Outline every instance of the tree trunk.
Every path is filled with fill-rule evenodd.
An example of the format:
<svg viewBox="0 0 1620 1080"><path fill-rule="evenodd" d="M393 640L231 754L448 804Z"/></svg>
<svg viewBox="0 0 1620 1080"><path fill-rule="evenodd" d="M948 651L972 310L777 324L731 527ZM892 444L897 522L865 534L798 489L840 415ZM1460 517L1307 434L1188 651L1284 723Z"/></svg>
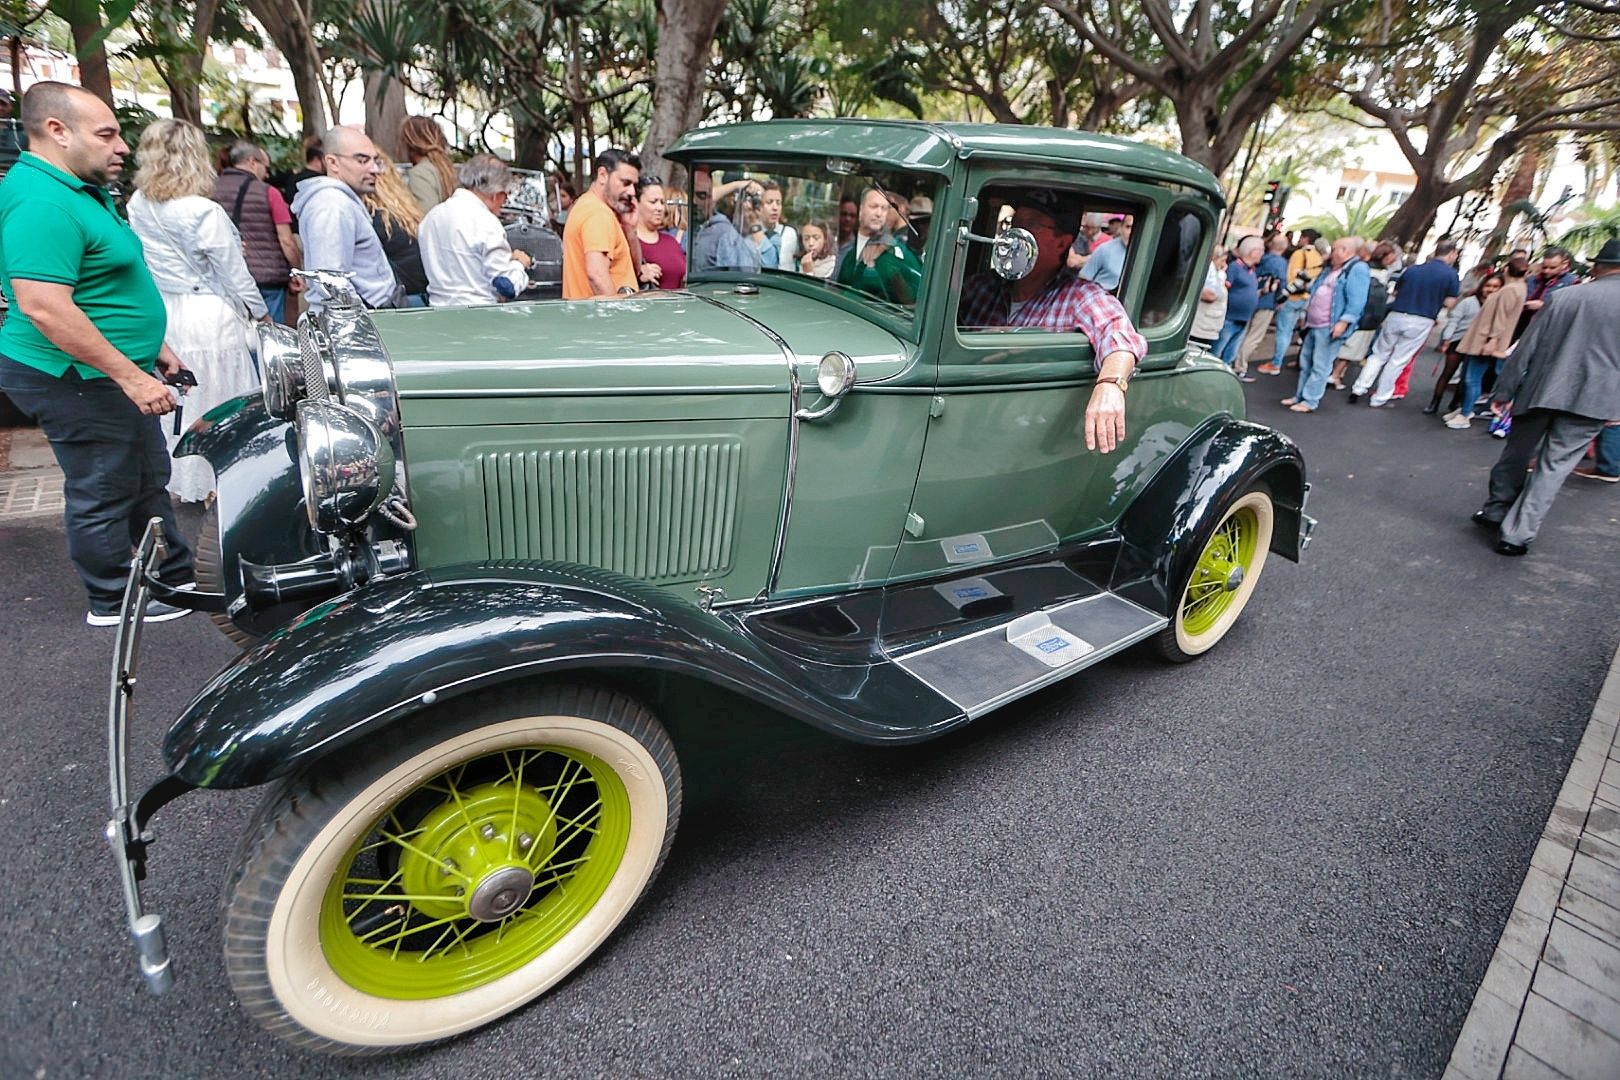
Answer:
<svg viewBox="0 0 1620 1080"><path fill-rule="evenodd" d="M366 115L365 128L375 144L396 161L400 160L399 144L401 129L407 115L403 85L396 79L387 77L377 72L367 72L363 80Z"/></svg>
<svg viewBox="0 0 1620 1080"><path fill-rule="evenodd" d="M1484 252L1487 257L1494 257L1509 237L1513 224L1521 211L1514 205L1529 200L1535 186L1536 174L1541 164L1541 154L1536 148L1527 148L1521 156L1518 164L1505 187L1499 202L1498 219L1484 243Z"/></svg>
<svg viewBox="0 0 1620 1080"><path fill-rule="evenodd" d="M1443 182L1424 183L1421 179L1409 197L1400 205L1381 231L1378 239L1388 241L1405 249L1419 243L1432 228L1440 207L1456 194Z"/></svg>
<svg viewBox="0 0 1620 1080"><path fill-rule="evenodd" d="M49 6L60 17L69 24L75 47L79 68L81 86L103 100L110 108L114 106L109 66L104 46L98 45L92 49L88 45L103 29L98 0L52 0Z"/></svg>
<svg viewBox="0 0 1620 1080"><path fill-rule="evenodd" d="M287 61L300 107L302 134L307 137L321 134L327 128L327 114L323 98L321 58L313 33L312 0L246 0L249 9Z"/></svg>
<svg viewBox="0 0 1620 1080"><path fill-rule="evenodd" d="M191 38L196 50L188 53L176 61L172 69L163 71L164 65L159 65L163 79L170 91L171 113L177 119L186 120L201 126L203 122L201 95L202 74L220 0L196 0Z"/></svg>
<svg viewBox="0 0 1620 1080"><path fill-rule="evenodd" d="M695 125L701 114L709 52L727 0L657 0L657 44L654 67L653 113L641 154L643 171L663 176L677 187L684 182L684 175L671 175L662 153L685 131Z"/></svg>

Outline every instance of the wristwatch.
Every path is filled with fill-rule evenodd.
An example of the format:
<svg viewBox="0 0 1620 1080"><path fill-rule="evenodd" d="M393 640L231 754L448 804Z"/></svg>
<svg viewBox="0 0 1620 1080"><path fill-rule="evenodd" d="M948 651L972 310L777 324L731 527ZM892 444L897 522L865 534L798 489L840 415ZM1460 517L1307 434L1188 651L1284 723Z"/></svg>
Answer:
<svg viewBox="0 0 1620 1080"><path fill-rule="evenodd" d="M1128 384L1132 376L1133 372L1120 376L1109 376L1099 377L1094 381L1098 384L1111 384L1116 386L1123 394L1127 392Z"/></svg>

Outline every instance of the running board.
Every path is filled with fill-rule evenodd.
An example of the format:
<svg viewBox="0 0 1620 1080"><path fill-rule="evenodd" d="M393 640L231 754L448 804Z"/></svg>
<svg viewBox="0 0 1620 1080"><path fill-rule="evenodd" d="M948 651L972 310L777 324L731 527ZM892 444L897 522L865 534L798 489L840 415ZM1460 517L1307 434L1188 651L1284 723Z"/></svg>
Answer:
<svg viewBox="0 0 1620 1080"><path fill-rule="evenodd" d="M1091 666L1151 636L1169 624L1167 619L1113 593L1103 592L1023 616L950 640L896 655L893 660L908 673L964 710L972 719Z"/></svg>

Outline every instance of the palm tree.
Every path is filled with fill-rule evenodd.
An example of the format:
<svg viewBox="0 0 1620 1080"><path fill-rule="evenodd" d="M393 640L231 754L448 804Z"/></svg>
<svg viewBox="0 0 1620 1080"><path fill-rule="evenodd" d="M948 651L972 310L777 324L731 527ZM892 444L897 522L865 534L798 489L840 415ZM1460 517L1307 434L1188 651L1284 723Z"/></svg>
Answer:
<svg viewBox="0 0 1620 1080"><path fill-rule="evenodd" d="M1395 213L1395 206L1379 209L1380 198L1375 194L1370 192L1363 195L1354 205L1343 203L1343 215L1326 212L1298 221L1298 227L1315 229L1322 237L1331 241L1346 236L1357 236L1368 238L1377 237Z"/></svg>
<svg viewBox="0 0 1620 1080"><path fill-rule="evenodd" d="M1576 212L1584 219L1582 223L1566 231L1558 240L1559 245L1573 252L1588 252L1592 254L1608 239L1620 239L1620 206L1600 208L1594 203L1587 203Z"/></svg>

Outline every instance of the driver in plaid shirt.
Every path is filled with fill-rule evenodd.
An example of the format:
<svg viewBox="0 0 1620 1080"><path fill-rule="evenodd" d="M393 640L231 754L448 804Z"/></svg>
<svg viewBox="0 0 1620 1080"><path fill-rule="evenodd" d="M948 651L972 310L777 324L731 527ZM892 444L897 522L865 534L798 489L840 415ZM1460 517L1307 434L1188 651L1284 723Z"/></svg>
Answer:
<svg viewBox="0 0 1620 1080"><path fill-rule="evenodd" d="M967 330L1022 328L1084 333L1093 346L1098 376L1086 414L1087 448L1111 452L1125 436L1124 409L1125 387L1139 360L1146 354L1146 344L1115 295L1095 283L1081 278L1067 267L1067 255L1078 230L1079 214L1050 189L1033 189L1018 197L1011 225L1028 231L1035 237L1038 255L1029 276L1017 281L1007 281L988 271L965 282L959 309L959 326Z"/></svg>

